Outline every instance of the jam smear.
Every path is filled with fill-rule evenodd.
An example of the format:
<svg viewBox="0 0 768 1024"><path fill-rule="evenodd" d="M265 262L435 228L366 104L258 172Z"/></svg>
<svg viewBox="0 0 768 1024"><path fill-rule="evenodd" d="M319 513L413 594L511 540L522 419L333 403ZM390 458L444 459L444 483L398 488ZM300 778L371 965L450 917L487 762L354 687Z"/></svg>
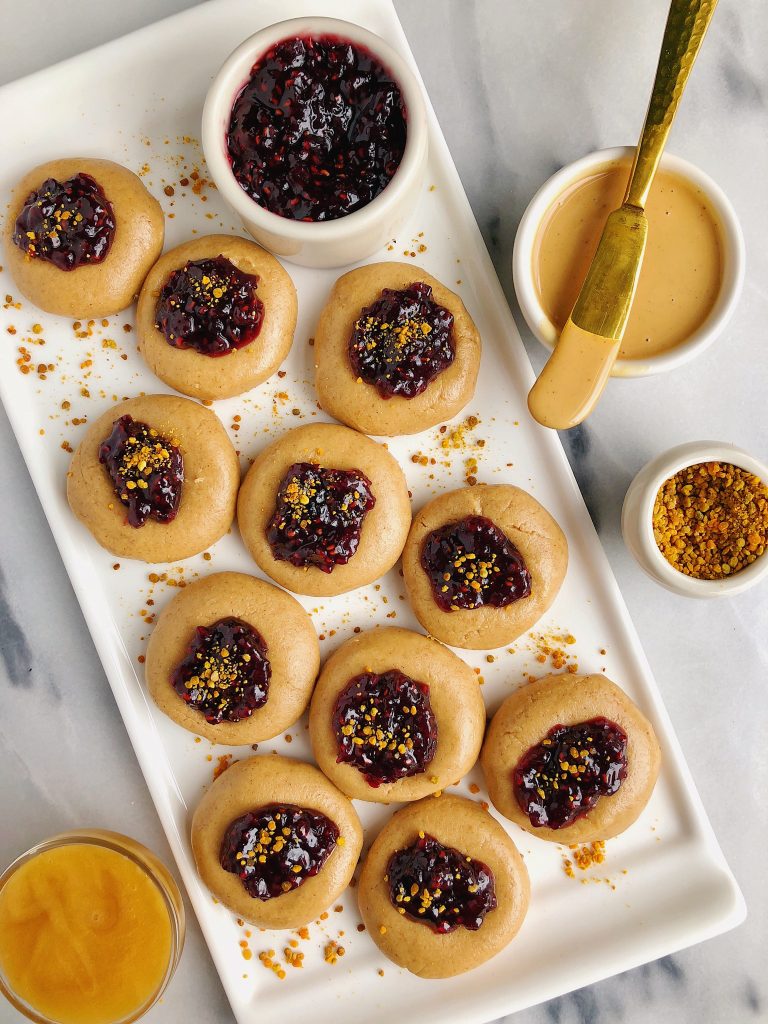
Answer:
<svg viewBox="0 0 768 1024"><path fill-rule="evenodd" d="M274 557L299 567L314 566L329 574L336 565L347 563L357 550L365 514L376 505L369 479L359 470L346 471L321 467L316 464L303 462L292 465L281 482L276 501L276 509L266 535Z"/></svg>
<svg viewBox="0 0 768 1024"><path fill-rule="evenodd" d="M388 864L387 875L391 902L398 912L430 926L438 933L448 933L460 926L472 931L480 929L487 914L497 907L494 878L491 869L482 862L468 857L452 847L446 846L430 835L421 832L418 839L412 845L393 854Z"/></svg>
<svg viewBox="0 0 768 1024"><path fill-rule="evenodd" d="M111 205L97 181L88 174L80 173L63 182L50 177L28 196L15 222L12 242L31 258L39 258L49 261L60 270L71 271L81 266L101 263L108 254L115 232L115 215Z"/></svg>
<svg viewBox="0 0 768 1024"><path fill-rule="evenodd" d="M555 725L539 744L529 749L517 765L513 774L514 792L519 805L534 827L545 826L554 829L567 827L594 808L600 797L614 794L620 787L627 774L627 735L620 726L602 717L570 726Z"/></svg>
<svg viewBox="0 0 768 1024"><path fill-rule="evenodd" d="M443 611L478 608L484 606L502 607L531 594L531 576L520 553L503 532L489 518L473 515L439 528L428 535L422 548L421 563L430 580L435 601Z"/></svg>
<svg viewBox="0 0 768 1024"><path fill-rule="evenodd" d="M130 525L136 528L142 527L150 517L161 523L172 522L178 511L184 477L183 459L176 440L167 438L145 423L134 421L130 415L125 415L114 422L111 434L99 445L99 460L106 468L117 496L128 509L127 518Z"/></svg>
<svg viewBox="0 0 768 1024"><path fill-rule="evenodd" d="M383 673L366 672L354 677L340 693L334 709L332 724L338 746L337 763L350 763L361 772L370 786L376 788L383 783L391 783L403 778L423 773L434 757L437 745L437 722L431 707L428 685L415 681L398 670L392 669Z"/></svg>
<svg viewBox="0 0 768 1024"><path fill-rule="evenodd" d="M339 836L339 827L322 813L289 804L276 804L258 808L232 821L225 832L220 849L220 863L223 869L237 875L250 896L265 901L299 888L307 879L317 875L336 846Z"/></svg>
<svg viewBox="0 0 768 1024"><path fill-rule="evenodd" d="M381 397L387 399L397 395L410 399L422 393L436 376L450 366L455 357L453 338L453 315L433 300L431 286L418 281L401 290L384 289L380 297L370 306L362 310L349 341L349 359L355 375L367 383L375 386Z"/></svg>
<svg viewBox="0 0 768 1024"><path fill-rule="evenodd" d="M258 204L279 216L302 221L326 221L343 217L367 205L384 189L395 173L404 153L407 132L404 103L398 86L376 57L363 47L332 36L289 38L274 45L251 69L251 75L234 101L225 143L234 175L241 188Z"/></svg>
<svg viewBox="0 0 768 1024"><path fill-rule="evenodd" d="M198 626L184 658L176 667L171 676L171 683L178 695L190 706L202 713L208 723L216 725L223 721L236 722L249 717L267 701L272 667L267 657L267 646L260 634L245 622L234 617L226 617L218 620L209 626Z"/></svg>
<svg viewBox="0 0 768 1024"><path fill-rule="evenodd" d="M259 277L242 272L225 257L220 255L216 257L190 261L172 272L161 289L155 312L155 325L171 346L183 349L190 348L211 358L226 355L252 342L261 330L264 314L263 304L256 293Z"/></svg>

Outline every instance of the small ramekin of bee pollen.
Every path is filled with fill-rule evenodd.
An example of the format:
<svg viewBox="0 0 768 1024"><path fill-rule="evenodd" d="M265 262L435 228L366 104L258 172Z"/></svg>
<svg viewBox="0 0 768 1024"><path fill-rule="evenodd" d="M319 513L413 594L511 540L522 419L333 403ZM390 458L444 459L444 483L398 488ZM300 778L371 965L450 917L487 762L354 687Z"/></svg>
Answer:
<svg viewBox="0 0 768 1024"><path fill-rule="evenodd" d="M645 572L668 589L686 596L704 597L731 596L753 586L768 574L768 468L744 451L732 445L715 442L696 442L675 447L644 467L629 486L622 510L622 532L627 546Z"/></svg>
<svg viewBox="0 0 768 1024"><path fill-rule="evenodd" d="M102 830L85 830L60 834L42 842L17 858L0 877L0 990L10 1003L30 1020L42 1024L125 1024L138 1020L159 1000L178 964L184 940L184 908L179 889L164 865L145 847L126 836Z"/></svg>

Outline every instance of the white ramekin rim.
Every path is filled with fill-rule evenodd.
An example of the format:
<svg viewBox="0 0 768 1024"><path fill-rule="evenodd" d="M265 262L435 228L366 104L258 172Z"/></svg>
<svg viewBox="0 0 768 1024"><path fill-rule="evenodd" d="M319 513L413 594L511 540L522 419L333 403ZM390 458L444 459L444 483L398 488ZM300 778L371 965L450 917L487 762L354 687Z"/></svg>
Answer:
<svg viewBox="0 0 768 1024"><path fill-rule="evenodd" d="M644 376L675 369L696 356L709 346L723 330L734 310L743 286L746 259L743 233L733 205L720 187L703 171L692 163L669 153L663 153L661 167L686 179L705 193L721 230L723 270L722 281L718 297L708 317L688 339L671 350L641 359L617 359L612 375L625 377ZM593 152L564 167L547 180L534 195L524 213L516 235L513 254L513 281L521 311L534 336L547 348L553 349L559 333L545 312L537 296L532 266L534 244L539 225L550 206L567 187L598 168L632 156L635 147L615 147Z"/></svg>
<svg viewBox="0 0 768 1024"><path fill-rule="evenodd" d="M292 243L317 243L337 242L363 234L388 210L397 205L403 192L407 191L414 173L419 175L427 142L427 113L420 87L407 62L380 37L360 26L340 19L324 17L300 17L271 24L247 38L226 58L208 90L202 113L202 146L210 175L223 197L240 216L270 234ZM255 61L271 46L284 39L310 35L337 36L362 46L374 54L397 82L404 100L407 120L406 142L401 161L390 182L369 204L345 217L323 222L304 222L282 217L265 209L248 196L234 177L225 148L225 132L235 97L246 82Z"/></svg>
<svg viewBox="0 0 768 1024"><path fill-rule="evenodd" d="M653 534L652 515L655 498L663 482L685 467L707 462L729 463L754 474L768 484L768 467L742 449L730 443L707 440L687 443L674 447L651 460L636 476L629 487L622 508L621 527L625 542L643 570L668 589L682 595L704 598L732 596L754 586L768 574L768 551L733 576L717 580L703 580L687 576L673 567L659 550Z"/></svg>

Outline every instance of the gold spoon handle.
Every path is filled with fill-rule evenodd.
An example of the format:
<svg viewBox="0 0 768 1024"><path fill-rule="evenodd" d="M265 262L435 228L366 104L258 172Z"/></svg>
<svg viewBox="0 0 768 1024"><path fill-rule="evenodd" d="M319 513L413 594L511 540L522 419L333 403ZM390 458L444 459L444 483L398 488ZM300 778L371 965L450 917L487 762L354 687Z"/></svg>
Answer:
<svg viewBox="0 0 768 1024"><path fill-rule="evenodd" d="M624 202L641 209L645 207L653 179L684 89L719 0L672 0L664 33L658 66L643 130L636 152Z"/></svg>

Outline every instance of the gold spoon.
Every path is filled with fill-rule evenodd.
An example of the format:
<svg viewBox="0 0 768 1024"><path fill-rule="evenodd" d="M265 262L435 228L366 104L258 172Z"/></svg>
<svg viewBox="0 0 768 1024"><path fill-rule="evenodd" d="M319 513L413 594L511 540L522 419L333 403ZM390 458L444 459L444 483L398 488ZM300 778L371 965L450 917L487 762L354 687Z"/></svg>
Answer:
<svg viewBox="0 0 768 1024"><path fill-rule="evenodd" d="M646 246L648 224L644 211L652 182L683 92L718 0L672 0L662 43L661 52L643 130L636 151L623 204L609 216L579 296L551 356L528 395L529 411L540 424L557 429L567 429L583 421L591 413L605 386L620 348L635 293Z"/></svg>

